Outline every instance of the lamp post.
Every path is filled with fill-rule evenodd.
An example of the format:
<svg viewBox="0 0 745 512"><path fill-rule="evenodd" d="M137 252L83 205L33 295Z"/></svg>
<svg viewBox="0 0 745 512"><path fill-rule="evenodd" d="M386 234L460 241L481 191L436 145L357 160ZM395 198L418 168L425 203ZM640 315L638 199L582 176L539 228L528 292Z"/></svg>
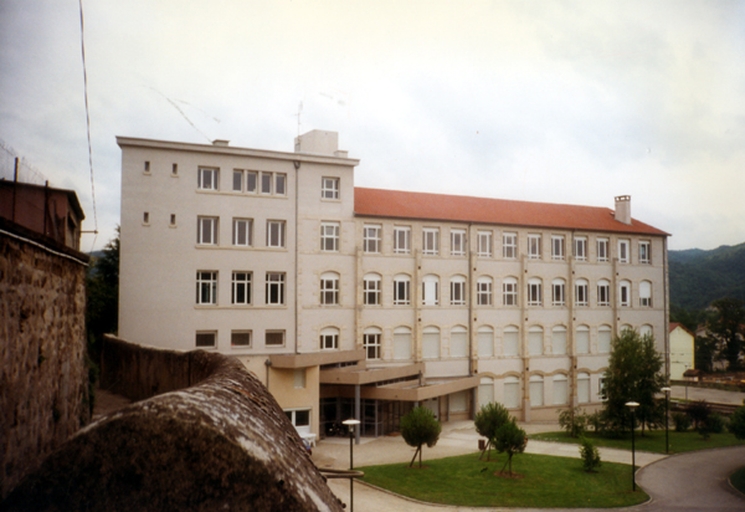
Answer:
<svg viewBox="0 0 745 512"><path fill-rule="evenodd" d="M355 427L360 424L359 420L352 418L345 420L342 423L347 426L349 430L350 446L350 471L354 470L353 457L353 449L355 433ZM354 477L350 474L350 512L353 512L354 508L353 501L353 491Z"/></svg>
<svg viewBox="0 0 745 512"><path fill-rule="evenodd" d="M666 437L666 454L669 454L669 402L671 391L671 387L667 386L660 389L665 393L665 415Z"/></svg>
<svg viewBox="0 0 745 512"><path fill-rule="evenodd" d="M632 437L632 491L636 492L635 473L635 410L640 404L634 401L630 401L625 404L631 410L632 414L632 427L631 431Z"/></svg>

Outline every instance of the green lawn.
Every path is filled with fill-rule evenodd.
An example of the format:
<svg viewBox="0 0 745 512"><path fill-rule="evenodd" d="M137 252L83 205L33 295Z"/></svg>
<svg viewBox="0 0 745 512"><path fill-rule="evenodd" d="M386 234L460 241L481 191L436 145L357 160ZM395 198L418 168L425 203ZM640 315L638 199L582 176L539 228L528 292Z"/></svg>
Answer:
<svg viewBox="0 0 745 512"><path fill-rule="evenodd" d="M513 457L513 472L518 473L521 478L513 479L496 476L506 461L506 456L502 454L490 462L480 461L477 454L425 461L425 468L409 468L407 464L397 464L360 468L365 474L363 480L377 486L426 502L456 505L460 506L566 508L589 507L622 507L642 503L649 497L637 487L636 493L631 491L631 466L604 462L598 473L583 472L581 459L529 454L518 454Z"/></svg>
<svg viewBox="0 0 745 512"><path fill-rule="evenodd" d="M738 440L730 433L712 434L709 439L705 439L699 434L694 431L678 432L671 430L669 434L670 454L713 448L741 445L745 444L744 440ZM635 439L636 450L657 453L665 453L665 430L647 430L643 436L637 431ZM585 435L597 446L630 450L631 446L631 438L630 434L623 438L617 439L612 439L590 432ZM571 438L565 431L535 434L529 438L538 440L579 444L578 438Z"/></svg>

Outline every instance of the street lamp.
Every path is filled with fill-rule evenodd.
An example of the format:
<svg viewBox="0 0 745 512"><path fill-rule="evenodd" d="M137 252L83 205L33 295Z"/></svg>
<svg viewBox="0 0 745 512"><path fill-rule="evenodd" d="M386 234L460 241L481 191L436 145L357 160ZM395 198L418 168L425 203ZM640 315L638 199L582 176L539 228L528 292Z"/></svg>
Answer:
<svg viewBox="0 0 745 512"><path fill-rule="evenodd" d="M665 393L665 402L666 406L665 411L666 439L666 454L669 454L669 402L670 396L672 389L668 386L661 388L661 391Z"/></svg>
<svg viewBox="0 0 745 512"><path fill-rule="evenodd" d="M630 401L625 404L631 410L632 414L632 427L631 431L632 435L632 491L636 492L635 473L635 410L640 404L634 401Z"/></svg>
<svg viewBox="0 0 745 512"><path fill-rule="evenodd" d="M355 433L355 427L360 424L359 420L352 418L345 420L342 423L347 426L349 430L350 446L350 472L354 469L353 459L353 448ZM353 512L354 508L353 501L353 490L354 476L350 475L350 512Z"/></svg>

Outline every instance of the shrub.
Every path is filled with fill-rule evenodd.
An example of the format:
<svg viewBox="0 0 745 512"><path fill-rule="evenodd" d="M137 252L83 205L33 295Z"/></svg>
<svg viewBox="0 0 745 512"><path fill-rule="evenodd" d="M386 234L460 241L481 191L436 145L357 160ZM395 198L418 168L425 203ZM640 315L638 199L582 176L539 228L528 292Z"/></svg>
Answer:
<svg viewBox="0 0 745 512"><path fill-rule="evenodd" d="M476 415L474 422L476 430L479 434L487 439L487 443L485 446L480 458L487 452L487 460L489 460L492 446L498 429L511 419L507 410L502 404L492 402L483 406Z"/></svg>
<svg viewBox="0 0 745 512"><path fill-rule="evenodd" d="M562 410L559 415L559 423L562 429L566 430L569 435L574 438L577 438L583 435L586 429L588 418L586 414L580 413L579 407Z"/></svg>
<svg viewBox="0 0 745 512"><path fill-rule="evenodd" d="M710 405L704 400L691 403L686 407L686 412L693 422L695 428L698 429L702 428L711 412Z"/></svg>
<svg viewBox="0 0 745 512"><path fill-rule="evenodd" d="M731 417L729 422L728 428L733 435L738 439L745 440L745 406L740 406L742 407L737 408Z"/></svg>
<svg viewBox="0 0 745 512"><path fill-rule="evenodd" d="M601 465L601 461L598 449L593 444L593 443L583 436L581 439L580 453L583 463L583 467L586 472L596 472Z"/></svg>
<svg viewBox="0 0 745 512"><path fill-rule="evenodd" d="M425 443L429 448L435 446L439 438L441 431L441 426L430 409L421 406L413 409L400 420L400 427L402 436L408 445L417 448L409 466L413 466L415 459L419 454L419 467L422 468L422 447Z"/></svg>
<svg viewBox="0 0 745 512"><path fill-rule="evenodd" d="M691 420L689 416L685 413L681 412L674 412L672 415L674 426L676 432L684 432L688 430L691 426Z"/></svg>
<svg viewBox="0 0 745 512"><path fill-rule="evenodd" d="M588 416L587 417L587 425L592 427L594 431L598 433L603 431L605 426L604 416L601 410L596 412Z"/></svg>

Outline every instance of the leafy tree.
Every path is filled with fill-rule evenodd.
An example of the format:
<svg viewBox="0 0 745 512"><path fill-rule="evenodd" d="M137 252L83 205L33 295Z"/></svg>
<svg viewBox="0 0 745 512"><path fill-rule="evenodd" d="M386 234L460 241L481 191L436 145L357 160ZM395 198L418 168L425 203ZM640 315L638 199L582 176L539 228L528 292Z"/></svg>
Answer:
<svg viewBox="0 0 745 512"><path fill-rule="evenodd" d="M570 437L577 438L583 435L586 429L588 422L588 415L580 412L582 410L578 407L565 409L560 412L559 417L559 423L560 427L567 431Z"/></svg>
<svg viewBox="0 0 745 512"><path fill-rule="evenodd" d="M698 430L704 426L711 413L711 407L704 399L696 402L693 402L687 405L686 412L693 422L694 428Z"/></svg>
<svg viewBox="0 0 745 512"><path fill-rule="evenodd" d="M486 445L479 458L481 459L486 451L488 460L490 460L490 452L498 429L511 419L507 410L502 404L492 402L483 406L477 414L474 421L476 430L479 434L487 439Z"/></svg>
<svg viewBox="0 0 745 512"><path fill-rule="evenodd" d="M705 372L713 372L713 361L718 358L717 340L708 336L696 336L694 343L695 348L694 359L695 368Z"/></svg>
<svg viewBox="0 0 745 512"><path fill-rule="evenodd" d="M494 444L497 450L501 453L507 453L508 458L505 466L509 465L509 475L512 476L512 458L515 453L523 453L527 445L528 440L526 432L518 427L513 417L512 421L507 422L498 429L495 435ZM503 466L502 472L505 470Z"/></svg>
<svg viewBox="0 0 745 512"><path fill-rule="evenodd" d="M641 337L636 330L626 330L613 340L609 366L605 373L605 390L607 398L603 412L609 431L617 433L624 432L631 424L631 412L625 404L631 400L640 404L635 412L637 420L641 426L643 436L645 424L651 427L661 424L664 420L664 407L654 399L666 382L662 374L663 364L662 358L654 346L654 338L648 334Z"/></svg>
<svg viewBox="0 0 745 512"><path fill-rule="evenodd" d="M731 417L728 427L730 431L736 438L741 440L745 440L745 405L737 408Z"/></svg>
<svg viewBox="0 0 745 512"><path fill-rule="evenodd" d="M433 412L425 407L420 406L413 409L400 420L400 427L402 436L408 445L417 448L410 463L409 467L412 467L418 454L419 456L419 467L422 468L422 447L425 443L429 448L435 446L438 440L441 429L441 425L434 416Z"/></svg>
<svg viewBox="0 0 745 512"><path fill-rule="evenodd" d="M601 465L601 461L598 449L594 446L592 442L583 436L581 439L580 454L583 461L583 467L586 472L596 472Z"/></svg>
<svg viewBox="0 0 745 512"><path fill-rule="evenodd" d="M723 298L712 302L712 308L716 311L707 323L707 329L710 338L717 341L721 358L727 360L729 371L736 371L740 369L740 355L743 349L743 337L745 333L743 327L745 323L745 304L742 300L733 298Z"/></svg>

